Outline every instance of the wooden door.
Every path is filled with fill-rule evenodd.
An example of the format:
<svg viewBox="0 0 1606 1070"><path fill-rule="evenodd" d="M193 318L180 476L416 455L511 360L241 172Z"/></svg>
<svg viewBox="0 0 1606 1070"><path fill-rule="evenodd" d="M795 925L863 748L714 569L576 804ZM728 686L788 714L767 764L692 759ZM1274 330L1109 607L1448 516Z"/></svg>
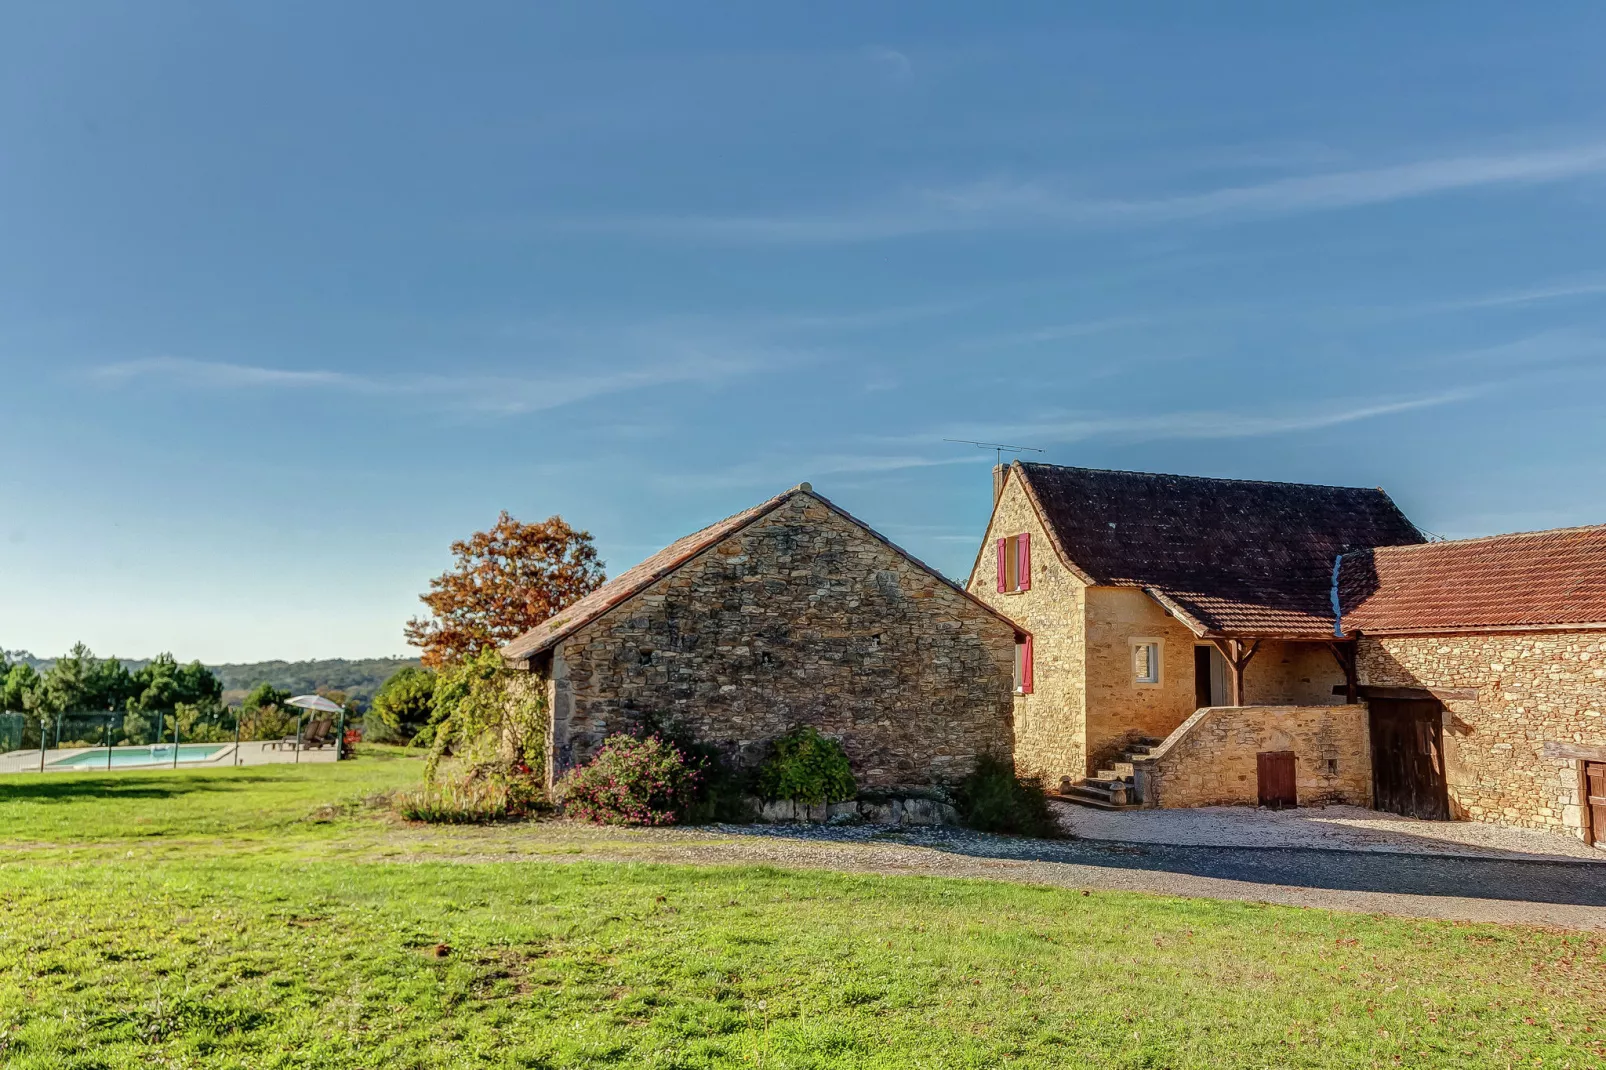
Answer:
<svg viewBox="0 0 1606 1070"><path fill-rule="evenodd" d="M1449 813L1442 738L1442 706L1435 700L1398 700L1373 699L1369 701L1374 790L1374 808L1407 816L1447 821Z"/></svg>
<svg viewBox="0 0 1606 1070"><path fill-rule="evenodd" d="M1296 763L1294 751L1275 751L1257 753L1257 774L1259 805L1278 809L1298 806L1295 775Z"/></svg>
<svg viewBox="0 0 1606 1070"><path fill-rule="evenodd" d="M1593 841L1599 845L1606 845L1606 763L1598 762L1586 762L1584 767L1587 796L1586 802Z"/></svg>

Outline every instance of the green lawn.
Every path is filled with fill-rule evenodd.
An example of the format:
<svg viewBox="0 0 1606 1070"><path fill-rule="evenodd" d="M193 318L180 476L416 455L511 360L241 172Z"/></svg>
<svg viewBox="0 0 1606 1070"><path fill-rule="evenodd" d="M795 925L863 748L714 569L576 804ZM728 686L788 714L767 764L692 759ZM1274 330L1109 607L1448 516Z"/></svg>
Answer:
<svg viewBox="0 0 1606 1070"><path fill-rule="evenodd" d="M4 778L0 794L0 1063L10 1067L595 1067L1111 1067L1600 1066L1606 1059L1606 947L1597 936L1419 922L1234 903L1067 891L989 882L798 873L752 867L691 868L589 861L464 861L418 849L458 834L481 846L521 830L440 832L400 862L387 853L405 833L361 800L415 779L417 761L400 758L311 767L90 777Z"/></svg>

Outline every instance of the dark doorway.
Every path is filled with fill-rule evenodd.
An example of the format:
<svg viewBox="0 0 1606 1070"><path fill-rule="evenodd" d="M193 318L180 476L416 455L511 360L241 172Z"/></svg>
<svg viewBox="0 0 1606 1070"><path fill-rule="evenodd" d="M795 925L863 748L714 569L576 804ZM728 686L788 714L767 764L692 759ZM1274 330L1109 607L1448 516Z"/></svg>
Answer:
<svg viewBox="0 0 1606 1070"><path fill-rule="evenodd" d="M1195 649L1195 708L1228 706L1228 667L1219 650L1210 645L1197 645Z"/></svg>
<svg viewBox="0 0 1606 1070"><path fill-rule="evenodd" d="M1426 819L1449 820L1449 812L1443 750L1441 703L1430 699L1375 699L1369 701L1375 809Z"/></svg>
<svg viewBox="0 0 1606 1070"><path fill-rule="evenodd" d="M1297 807L1297 796L1295 776L1296 760L1294 751L1275 751L1257 753L1257 773L1259 805L1278 809Z"/></svg>
<svg viewBox="0 0 1606 1070"><path fill-rule="evenodd" d="M1586 801L1590 832L1593 842L1597 845L1606 846L1606 763L1598 762L1586 762L1584 768L1584 777L1587 796Z"/></svg>

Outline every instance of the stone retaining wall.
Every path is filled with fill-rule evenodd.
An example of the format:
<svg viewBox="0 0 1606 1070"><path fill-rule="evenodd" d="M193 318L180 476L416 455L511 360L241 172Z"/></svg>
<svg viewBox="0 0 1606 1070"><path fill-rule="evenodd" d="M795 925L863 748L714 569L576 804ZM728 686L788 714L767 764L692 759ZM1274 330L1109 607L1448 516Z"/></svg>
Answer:
<svg viewBox="0 0 1606 1070"><path fill-rule="evenodd" d="M1363 705L1333 706L1215 707L1198 710L1163 742L1148 759L1135 763L1137 795L1145 805L1172 808L1218 805L1256 805L1258 801L1257 754L1266 751L1294 751L1297 800L1302 807L1344 803L1368 807L1371 802L1371 765L1367 710Z"/></svg>

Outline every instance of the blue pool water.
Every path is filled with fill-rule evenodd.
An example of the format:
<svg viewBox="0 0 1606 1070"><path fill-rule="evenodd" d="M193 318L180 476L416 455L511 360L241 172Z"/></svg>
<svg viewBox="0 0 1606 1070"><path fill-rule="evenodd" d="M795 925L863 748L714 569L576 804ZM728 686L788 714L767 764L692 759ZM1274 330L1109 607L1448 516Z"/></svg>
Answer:
<svg viewBox="0 0 1606 1070"><path fill-rule="evenodd" d="M112 749L110 764L111 768L172 764L175 758L172 744L143 747L121 747ZM107 749L100 748L48 763L50 768L106 768L108 764ZM177 759L180 764L206 761L224 749L224 745L180 744Z"/></svg>

